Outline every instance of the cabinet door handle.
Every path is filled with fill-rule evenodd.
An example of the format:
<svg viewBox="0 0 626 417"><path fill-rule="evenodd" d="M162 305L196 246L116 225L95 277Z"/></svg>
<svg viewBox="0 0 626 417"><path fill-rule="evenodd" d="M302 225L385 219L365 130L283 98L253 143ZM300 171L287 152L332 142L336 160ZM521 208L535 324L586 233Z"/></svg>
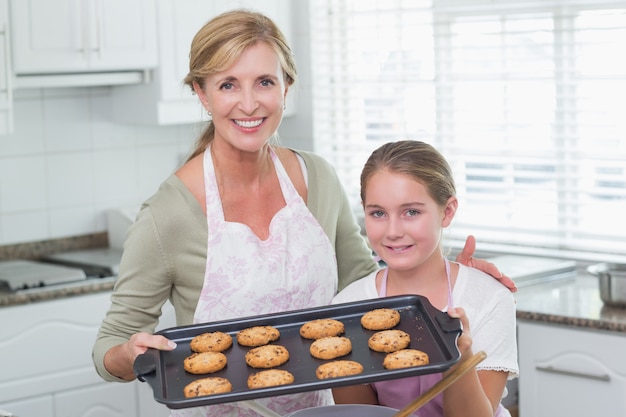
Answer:
<svg viewBox="0 0 626 417"><path fill-rule="evenodd" d="M607 374L601 375L584 373L567 370L555 368L551 366L535 366L536 370L544 372L557 374L576 377L601 381L609 382L611 377Z"/></svg>

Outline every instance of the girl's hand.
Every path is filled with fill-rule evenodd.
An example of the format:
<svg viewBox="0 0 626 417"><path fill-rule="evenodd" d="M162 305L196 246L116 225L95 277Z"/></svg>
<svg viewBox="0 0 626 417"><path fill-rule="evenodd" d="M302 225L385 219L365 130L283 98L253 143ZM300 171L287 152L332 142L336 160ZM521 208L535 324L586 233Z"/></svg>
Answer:
<svg viewBox="0 0 626 417"><path fill-rule="evenodd" d="M462 357L472 355L471 347L473 341L470 332L469 322L464 309L461 307L454 307L448 310L448 315L451 317L460 319L462 328L462 331L457 340L457 346Z"/></svg>
<svg viewBox="0 0 626 417"><path fill-rule="evenodd" d="M500 272L496 265L484 259L477 259L472 257L475 251L476 243L474 236L470 235L467 238L464 248L456 257L456 261L464 265L478 269L496 278L512 292L516 292L517 288L515 282L509 277Z"/></svg>

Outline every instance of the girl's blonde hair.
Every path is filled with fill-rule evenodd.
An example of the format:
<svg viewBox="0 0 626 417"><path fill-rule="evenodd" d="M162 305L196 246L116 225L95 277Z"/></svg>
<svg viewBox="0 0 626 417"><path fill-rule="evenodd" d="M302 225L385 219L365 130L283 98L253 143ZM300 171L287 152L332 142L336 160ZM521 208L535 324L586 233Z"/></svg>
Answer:
<svg viewBox="0 0 626 417"><path fill-rule="evenodd" d="M429 144L418 141L406 140L384 144L372 153L365 164L361 174L360 183L361 183L360 194L362 202L366 201L366 189L368 181L376 172L383 170L408 175L425 186L429 194L440 207L445 207L449 198L456 195L455 185L452 170L442 154Z"/></svg>

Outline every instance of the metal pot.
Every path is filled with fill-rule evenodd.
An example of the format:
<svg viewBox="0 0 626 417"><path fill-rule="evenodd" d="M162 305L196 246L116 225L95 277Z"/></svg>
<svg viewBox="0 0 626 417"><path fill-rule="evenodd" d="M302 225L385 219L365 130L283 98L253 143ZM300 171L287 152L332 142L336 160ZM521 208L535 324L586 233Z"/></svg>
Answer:
<svg viewBox="0 0 626 417"><path fill-rule="evenodd" d="M587 271L591 274L598 277L600 296L605 305L613 307L626 308L626 264L606 263L599 263L588 267Z"/></svg>
<svg viewBox="0 0 626 417"><path fill-rule="evenodd" d="M301 410L289 414L283 417L352 417L356 416L361 417L392 417L398 410L391 408L380 406L356 404L344 404L340 405L337 405L314 407Z"/></svg>

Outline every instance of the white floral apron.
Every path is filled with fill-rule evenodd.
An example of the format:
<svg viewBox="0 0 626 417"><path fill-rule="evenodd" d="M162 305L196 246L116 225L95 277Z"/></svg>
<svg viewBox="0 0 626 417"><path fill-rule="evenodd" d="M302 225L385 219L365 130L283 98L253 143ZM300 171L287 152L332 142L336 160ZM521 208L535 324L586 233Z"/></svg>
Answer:
<svg viewBox="0 0 626 417"><path fill-rule="evenodd" d="M267 240L260 240L247 225L225 221L210 150L206 149L204 156L204 169L208 231L207 259L204 283L194 316L194 323L207 322L325 305L329 304L337 289L337 267L334 249L324 231L307 207L290 180L279 159L270 148L270 153L286 204L273 218L270 225L270 234ZM333 404L330 389L255 400L281 415L305 408ZM177 410L172 410L172 416L258 417L256 413L238 402L218 405Z"/></svg>

